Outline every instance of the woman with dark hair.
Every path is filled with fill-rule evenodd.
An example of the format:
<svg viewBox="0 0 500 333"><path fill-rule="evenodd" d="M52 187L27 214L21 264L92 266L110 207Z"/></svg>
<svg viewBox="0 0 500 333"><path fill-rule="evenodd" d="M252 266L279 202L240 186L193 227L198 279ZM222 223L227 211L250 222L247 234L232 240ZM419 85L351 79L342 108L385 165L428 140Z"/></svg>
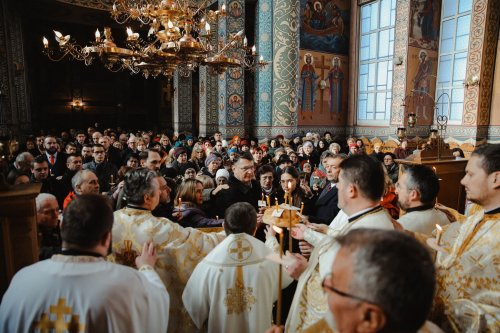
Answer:
<svg viewBox="0 0 500 333"><path fill-rule="evenodd" d="M392 180L393 184L396 184L398 180L399 172L399 165L395 162L396 156L392 153L388 152L384 154L384 156L383 163L386 168L389 178Z"/></svg>
<svg viewBox="0 0 500 333"><path fill-rule="evenodd" d="M203 184L200 180L187 179L178 186L174 204L174 211L172 215L177 218L180 225L184 227L192 227L196 228L205 227L217 227L222 225L223 220L207 218L206 213L200 208L203 203Z"/></svg>
<svg viewBox="0 0 500 333"><path fill-rule="evenodd" d="M287 166L282 172L280 182L280 187L277 192L278 196L278 202L283 204L285 192L291 193L293 198L292 202L293 206L300 208L302 203L304 203L303 215L313 215L314 211L314 206L315 200L314 195L312 191L308 185L300 179L299 174L296 168L292 166Z"/></svg>
<svg viewBox="0 0 500 333"><path fill-rule="evenodd" d="M318 154L322 154L323 152L329 148L328 142L326 140L322 139L318 141L318 143L317 150Z"/></svg>

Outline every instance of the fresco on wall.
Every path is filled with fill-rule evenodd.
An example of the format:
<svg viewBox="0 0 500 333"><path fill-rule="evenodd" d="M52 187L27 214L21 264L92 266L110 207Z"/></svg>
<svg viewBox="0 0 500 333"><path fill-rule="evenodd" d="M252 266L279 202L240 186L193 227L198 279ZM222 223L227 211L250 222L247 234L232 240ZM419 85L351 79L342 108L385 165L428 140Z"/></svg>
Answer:
<svg viewBox="0 0 500 333"><path fill-rule="evenodd" d="M417 117L417 125L430 125L433 123L434 111L434 100L436 92L436 88L437 60L438 56L436 51L428 50L420 48L408 47L408 64L407 87L406 91L407 97L405 102L406 110L405 114L411 113L415 113Z"/></svg>
<svg viewBox="0 0 500 333"><path fill-rule="evenodd" d="M348 35L349 37L350 1L346 0L301 0L300 23L300 48L331 53L342 54L347 55L349 44Z"/></svg>
<svg viewBox="0 0 500 333"><path fill-rule="evenodd" d="M323 53L305 50L300 50L301 59L299 65L299 71L300 75L299 84L299 108L298 125L344 125L347 117L348 71L348 60L347 56Z"/></svg>
<svg viewBox="0 0 500 333"><path fill-rule="evenodd" d="M410 6L409 35L409 45L421 48L437 51L439 42L440 22L441 0L411 0Z"/></svg>

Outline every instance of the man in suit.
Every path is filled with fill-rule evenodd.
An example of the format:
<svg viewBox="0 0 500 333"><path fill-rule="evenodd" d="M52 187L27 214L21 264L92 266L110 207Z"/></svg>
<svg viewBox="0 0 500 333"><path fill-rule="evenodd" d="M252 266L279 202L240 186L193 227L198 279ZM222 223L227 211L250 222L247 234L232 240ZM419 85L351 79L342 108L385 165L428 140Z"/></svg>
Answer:
<svg viewBox="0 0 500 333"><path fill-rule="evenodd" d="M315 204L316 213L315 216L308 216L307 218L309 222L329 225L341 209L338 206L338 191L336 185L339 176L340 170L339 166L342 161L348 157L343 154L334 155L328 156L324 159L323 164L325 166L327 179L329 181L319 196Z"/></svg>
<svg viewBox="0 0 500 333"><path fill-rule="evenodd" d="M109 136L103 136L99 138L99 144L103 146L105 150L106 156L106 160L111 163L117 168L118 168L122 165L121 152L116 148L111 145L111 140Z"/></svg>
<svg viewBox="0 0 500 333"><path fill-rule="evenodd" d="M44 140L45 156L48 162L50 173L50 175L57 177L63 175L66 170L66 158L64 153L58 153L58 144L56 138L53 136L47 136Z"/></svg>

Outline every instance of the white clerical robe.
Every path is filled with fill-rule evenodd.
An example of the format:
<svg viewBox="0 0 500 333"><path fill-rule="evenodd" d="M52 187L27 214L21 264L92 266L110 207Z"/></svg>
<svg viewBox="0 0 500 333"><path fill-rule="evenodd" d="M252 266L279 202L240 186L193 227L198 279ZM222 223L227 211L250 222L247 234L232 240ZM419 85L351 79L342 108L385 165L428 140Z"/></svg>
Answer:
<svg viewBox="0 0 500 333"><path fill-rule="evenodd" d="M20 270L14 277L0 305L0 332L118 332L122 333L151 332L165 333L168 325L169 296L157 273L153 270L139 272L135 269L107 262L103 257L55 255L50 259L42 261Z"/></svg>
<svg viewBox="0 0 500 333"><path fill-rule="evenodd" d="M479 207L475 207L473 215L467 217L459 222L451 223L444 231L440 245L446 249L448 253L440 252L437 257L436 265L437 275L437 289L434 308L435 322L448 332L500 332L500 213L492 214L487 214Z"/></svg>
<svg viewBox="0 0 500 333"><path fill-rule="evenodd" d="M407 211L404 215L399 218L398 221L405 230L407 230L420 233L430 237L432 236L432 232L436 229L436 224L442 226L446 225L450 223L448 218L445 213L432 207L433 208L422 210L411 210Z"/></svg>
<svg viewBox="0 0 500 333"><path fill-rule="evenodd" d="M113 240L113 253L112 257L118 264L133 265L136 256L140 254L143 244L149 240L153 241L157 249L158 259L155 268L168 290L171 304L170 309L169 332L195 332L196 328L189 315L184 308L182 301L182 295L185 285L197 264L225 238L225 233L205 233L192 228L185 228L165 218L153 216L150 211L130 208L125 208L114 212L114 224L112 232Z"/></svg>
<svg viewBox="0 0 500 333"><path fill-rule="evenodd" d="M276 263L269 261L265 257L272 252L263 242L247 234L242 233L230 235L201 261L195 269L184 290L183 297L184 305L197 327L201 330L206 320L208 332L216 333L221 332L235 332L242 333L265 332L272 324L272 308L278 294L278 277L280 266ZM288 286L293 280L283 271L282 288Z"/></svg>
<svg viewBox="0 0 500 333"><path fill-rule="evenodd" d="M315 246L306 269L300 276L285 327L285 332L298 332L305 329L322 318L328 310L327 300L321 286L322 280L331 270L332 264L339 249L339 247L334 238L330 236L325 236L317 246ZM344 217L340 217L336 224L338 228L336 234L341 235L345 234L351 230L359 228L363 228L386 229L390 230L394 229L394 224L389 214L383 208L379 207L364 211L356 217L349 219Z"/></svg>

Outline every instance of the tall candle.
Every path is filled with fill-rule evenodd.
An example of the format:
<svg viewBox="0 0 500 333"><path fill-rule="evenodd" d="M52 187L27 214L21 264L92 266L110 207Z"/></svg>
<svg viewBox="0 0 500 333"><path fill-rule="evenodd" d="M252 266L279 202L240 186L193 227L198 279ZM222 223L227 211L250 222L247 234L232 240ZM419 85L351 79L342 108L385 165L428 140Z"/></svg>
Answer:
<svg viewBox="0 0 500 333"><path fill-rule="evenodd" d="M440 225L436 224L437 233L436 234L436 243L439 247L440 246L440 242L442 237L443 231L442 227Z"/></svg>
<svg viewBox="0 0 500 333"><path fill-rule="evenodd" d="M276 317L276 325L280 326L281 322L281 318L282 298L282 264L281 262L279 266L278 287L278 295ZM283 231L280 227L273 226L273 228L279 235L279 253L280 259L282 259L283 251Z"/></svg>
<svg viewBox="0 0 500 333"><path fill-rule="evenodd" d="M305 203L301 202L300 213L302 216L304 205L304 204Z"/></svg>
<svg viewBox="0 0 500 333"><path fill-rule="evenodd" d="M268 207L270 207L270 198L267 194L266 196L266 202Z"/></svg>

